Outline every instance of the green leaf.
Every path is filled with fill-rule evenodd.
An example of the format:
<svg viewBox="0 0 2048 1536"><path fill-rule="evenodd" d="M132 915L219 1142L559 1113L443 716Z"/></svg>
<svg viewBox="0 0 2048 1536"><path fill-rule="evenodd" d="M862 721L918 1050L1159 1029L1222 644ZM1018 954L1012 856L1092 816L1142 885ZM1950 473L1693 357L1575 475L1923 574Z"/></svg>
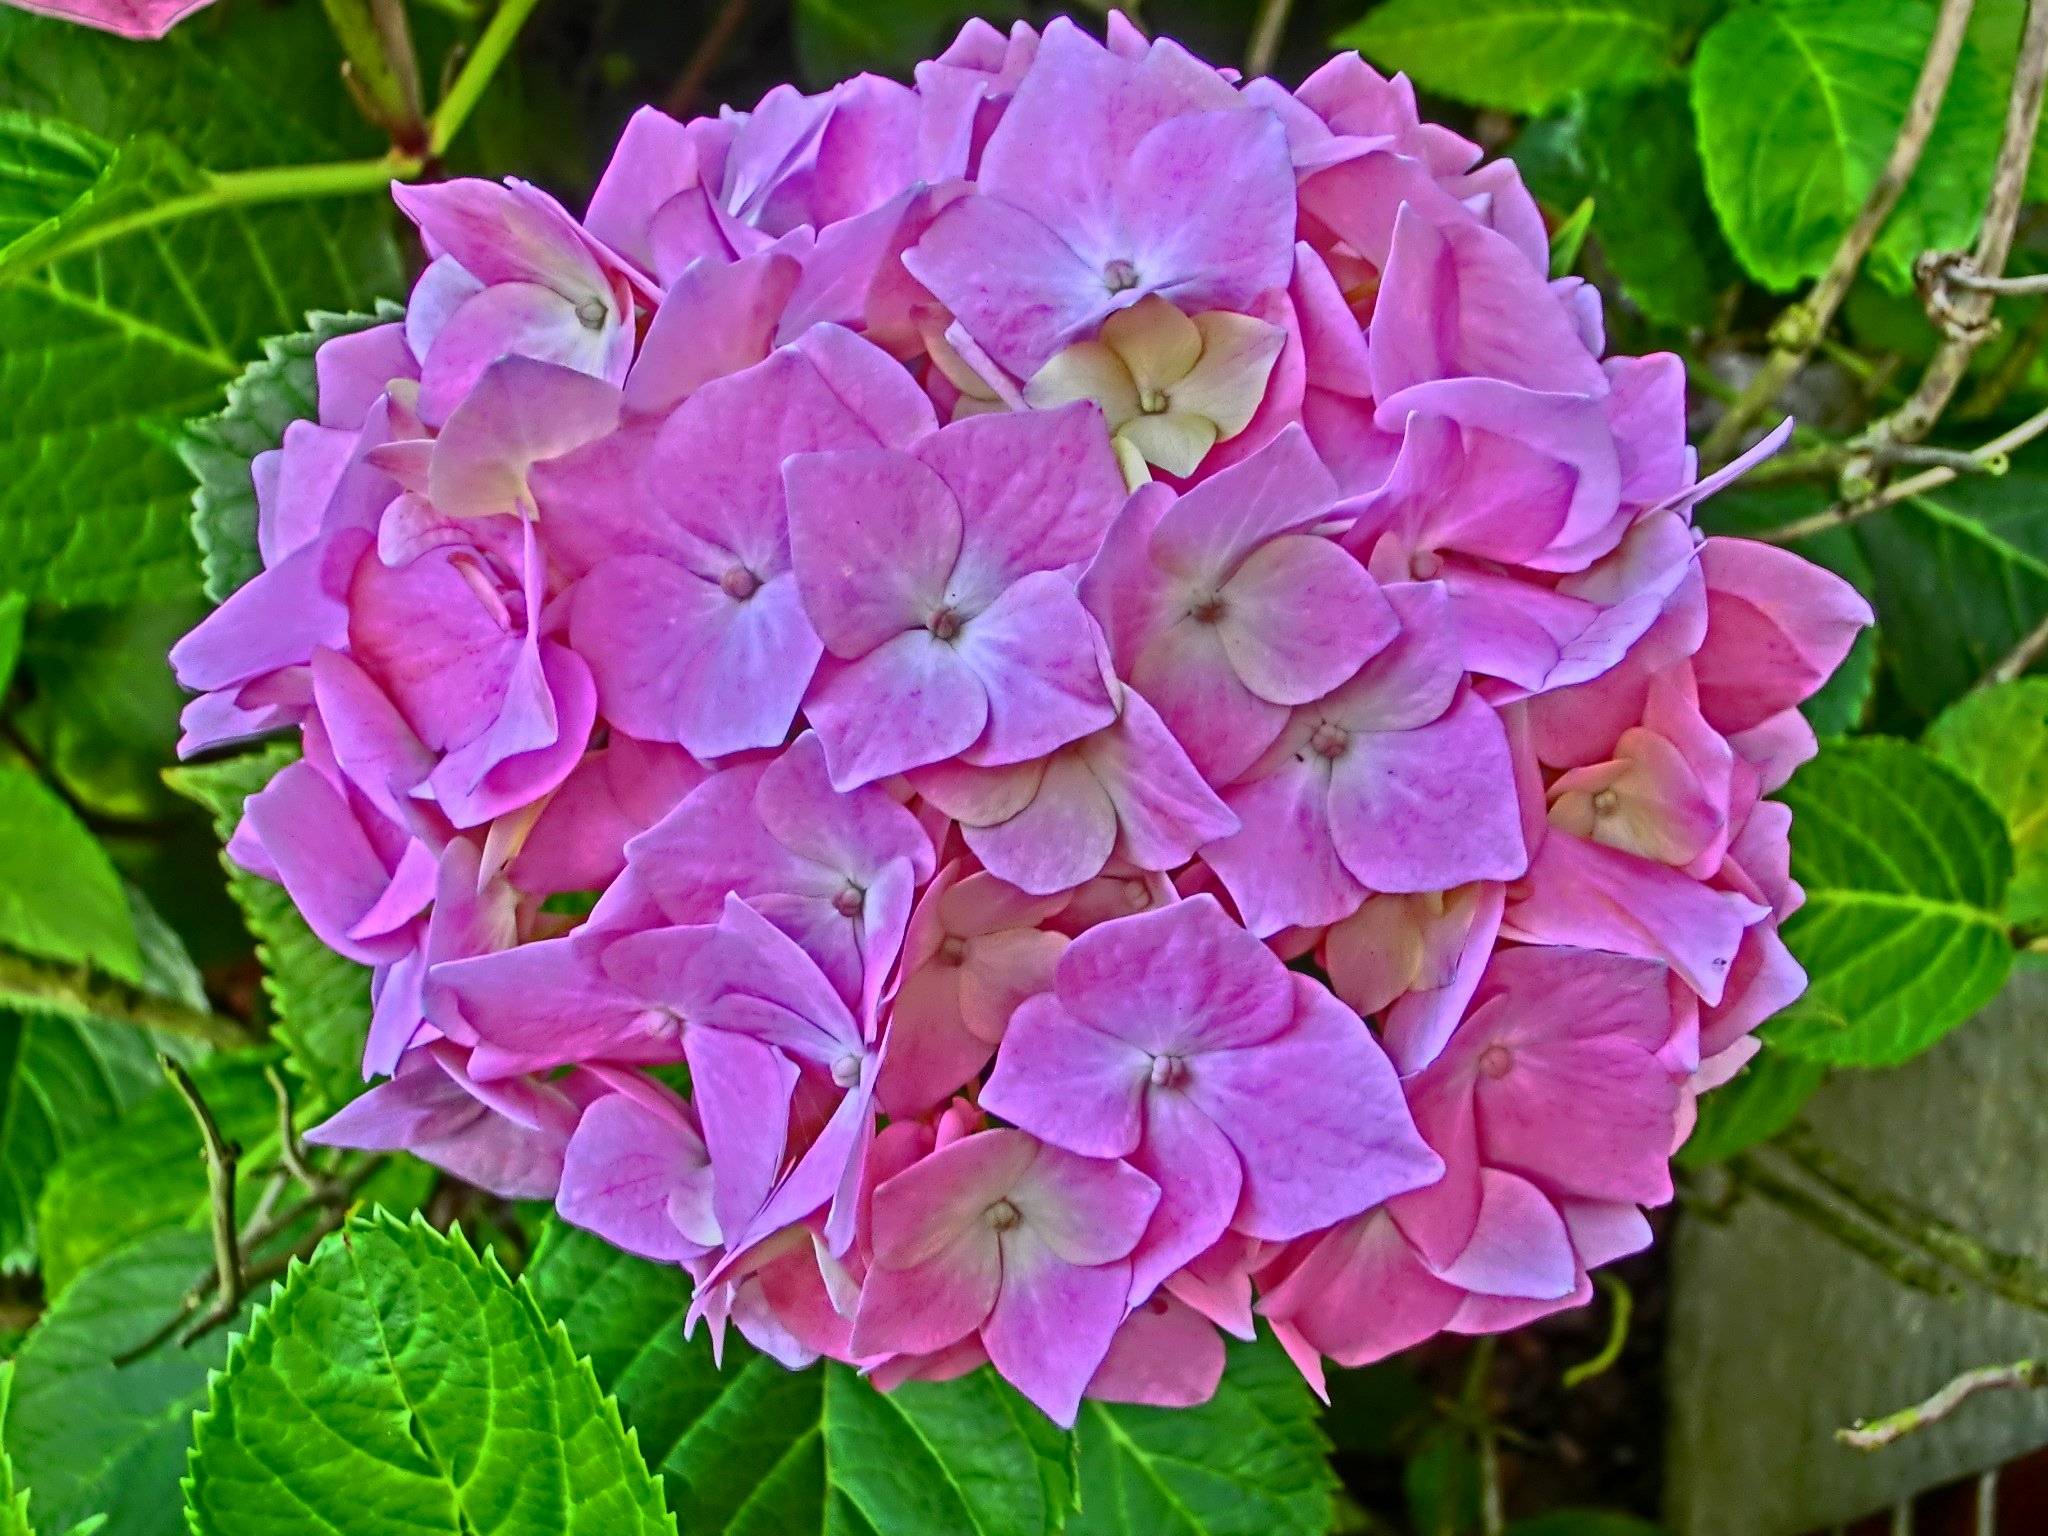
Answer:
<svg viewBox="0 0 2048 1536"><path fill-rule="evenodd" d="M128 982L140 980L140 955L129 907L118 878L104 852L63 802L36 775L13 763L0 761L0 943L25 953L58 961L90 963Z"/></svg>
<svg viewBox="0 0 2048 1536"><path fill-rule="evenodd" d="M1991 999L2011 968L2013 954L2002 916L2012 865L2011 847L1999 814L1961 775L1910 743L1875 736L1831 744L1795 775L1780 797L1794 810L1791 875L1805 888L1806 903L1784 923L1783 938L1810 975L1808 992L1767 1028L1772 1042L1809 1060L1856 1066L1892 1065L1921 1052Z"/></svg>
<svg viewBox="0 0 2048 1536"><path fill-rule="evenodd" d="M728 1336L723 1370L712 1359L707 1329L686 1342L680 1329L689 1294L683 1272L625 1255L587 1234L555 1225L521 1281L545 1315L564 1321L661 1473L684 1536L814 1530L843 1533L1039 1536L1060 1530L1074 1499L1069 1439L989 1370L943 1384L911 1383L883 1395L841 1365L793 1373Z"/></svg>
<svg viewBox="0 0 2048 1536"><path fill-rule="evenodd" d="M273 1034L287 1049L287 1065L311 1087L320 1103L335 1109L362 1091L361 1055L370 1017L369 970L327 948L311 931L282 888L224 861L232 894L240 905L264 967L264 986L276 1015ZM219 837L225 843L239 821L243 801L297 755L295 748L279 743L260 751L215 763L173 770L164 776L172 787L212 813Z"/></svg>
<svg viewBox="0 0 2048 1536"><path fill-rule="evenodd" d="M185 1292L211 1265L211 1241L203 1234L162 1231L108 1256L78 1276L55 1300L17 1356L14 1399L5 1427L6 1447L34 1495L45 1529L60 1531L99 1512L108 1516L107 1536L185 1536L178 1482L191 1441L191 1412L204 1401L208 1374L227 1358L228 1334L217 1330L184 1349L173 1342L123 1366L113 1365L114 1356L147 1340L175 1313Z"/></svg>
<svg viewBox="0 0 2048 1536"><path fill-rule="evenodd" d="M1780 0L1731 9L1703 38L1693 68L1692 91L1708 190L1733 250L1757 281L1781 292L1822 271L1874 183L1894 142L1931 38L1934 10L1918 0ZM1922 249L1966 247L1979 218L2000 133L2004 98L1977 48L1967 44L1921 163L1872 252L1872 271L1896 288L1910 284L1910 263Z"/></svg>
<svg viewBox="0 0 2048 1536"><path fill-rule="evenodd" d="M227 387L225 408L187 424L177 443L179 454L198 483L193 493L192 533L200 549L206 595L218 603L263 568L257 542L258 509L250 465L258 454L281 445L287 425L317 416L317 383L313 354L327 341L403 315L402 309L380 302L376 315L310 314L304 331L263 341L263 359L250 365Z"/></svg>
<svg viewBox="0 0 2048 1536"><path fill-rule="evenodd" d="M22 1013L0 1007L0 1268L19 1268L32 1261L36 1252L35 1212L45 1178L69 1151L93 1139L161 1081L149 1036L131 1026Z"/></svg>
<svg viewBox="0 0 2048 1536"><path fill-rule="evenodd" d="M1566 218L1550 236L1550 270L1553 278L1568 276L1577 264L1582 247L1594 216L1595 200L1588 195L1580 201L1571 215Z"/></svg>
<svg viewBox="0 0 2048 1536"><path fill-rule="evenodd" d="M676 1529L633 1436L560 1325L551 1325L489 1255L478 1256L459 1231L445 1237L417 1217L409 1224L380 1212L350 1222L288 1276L234 1346L196 1421L187 1498L193 1536L267 1536L316 1523L357 1536L501 1531L616 1536Z"/></svg>
<svg viewBox="0 0 2048 1536"><path fill-rule="evenodd" d="M1822 687L1799 707L1820 740L1830 740L1846 736L1861 725L1873 695L1880 640L1876 626L1859 632L1841 664Z"/></svg>
<svg viewBox="0 0 2048 1536"><path fill-rule="evenodd" d="M1926 748L1973 783L2003 816L2013 847L2014 869L2005 904L2006 919L2016 926L2036 926L2048 919L2048 679L2028 678L1997 685L1965 696L1934 721L1925 738Z"/></svg>
<svg viewBox="0 0 2048 1536"><path fill-rule="evenodd" d="M194 588L194 565L185 525L191 483L168 440L183 420L210 409L264 337L297 329L314 306L360 308L401 291L404 279L388 200L372 196L233 208L155 225L8 278L0 287L0 395L11 407L0 419L0 478L16 511L0 556L0 586L63 605L185 595ZM347 100L325 16L312 0L273 4L228 0L188 19L164 41L144 46L48 18L0 10L0 106L17 130L0 153L0 235L46 243L52 217L73 229L151 188L161 190L180 161L219 171L375 156L384 146ZM20 245L9 267L33 266L33 247Z"/></svg>
<svg viewBox="0 0 2048 1536"><path fill-rule="evenodd" d="M4 1449L4 1428L11 1400L14 1366L12 1361L0 1362L0 1536L35 1536L29 1514L29 1490L18 1486L12 1461Z"/></svg>
<svg viewBox="0 0 2048 1536"><path fill-rule="evenodd" d="M1826 1065L1789 1054L1766 1039L1755 1057L1730 1081L1700 1098L1698 1124L1675 1158L1682 1167L1697 1168L1722 1161L1755 1144L1775 1136L1791 1123L1826 1075Z"/></svg>
<svg viewBox="0 0 2048 1536"><path fill-rule="evenodd" d="M20 657L27 604L25 596L19 593L9 592L0 595L0 696L4 696L12 681Z"/></svg>
<svg viewBox="0 0 2048 1536"><path fill-rule="evenodd" d="M73 1147L52 1170L37 1205L44 1284L53 1293L61 1290L75 1274L140 1236L167 1227L202 1228L208 1200L201 1139L190 1108L170 1084L164 1083L96 1136ZM261 1055L213 1057L193 1064L188 1070L225 1135L252 1157L267 1140L275 1144L276 1107ZM252 1166L247 1176L252 1187L265 1176Z"/></svg>
<svg viewBox="0 0 2048 1536"><path fill-rule="evenodd" d="M1909 726L1922 725L1977 684L2048 614L2048 472L2022 463L2003 477L1971 476L1945 487L1935 496L1917 497L1856 524L1853 531L1873 573L1870 594L1883 620L1882 659Z"/></svg>
<svg viewBox="0 0 2048 1536"><path fill-rule="evenodd" d="M33 274L60 244L200 189L204 178L173 144L156 134L144 134L118 147L70 123L12 111L0 111L0 184L10 188L0 223L9 233L0 249L0 284ZM39 209L48 210L40 220L33 219Z"/></svg>
<svg viewBox="0 0 2048 1536"><path fill-rule="evenodd" d="M1013 0L979 3L975 0L796 0L793 17L794 40L800 72L811 85L820 87L864 70L907 78L913 66L942 46L946 37L971 15L1001 21L1018 15L1020 8Z"/></svg>
<svg viewBox="0 0 2048 1536"><path fill-rule="evenodd" d="M1326 1462L1329 1445L1318 1424L1318 1405L1300 1376L1271 1339L1231 1344L1228 1368L1214 1400L1196 1409L1164 1409L1084 1401L1077 1429L1080 1446L1082 1508L1067 1528L1071 1536L1318 1536L1328 1529L1336 1481Z"/></svg>
<svg viewBox="0 0 2048 1536"><path fill-rule="evenodd" d="M1384 69L1404 71L1427 90L1477 105L1529 113L1541 113L1578 90L1654 80L1671 73L1689 30L1693 7L1673 0L1388 0L1334 39L1338 47L1354 47Z"/></svg>

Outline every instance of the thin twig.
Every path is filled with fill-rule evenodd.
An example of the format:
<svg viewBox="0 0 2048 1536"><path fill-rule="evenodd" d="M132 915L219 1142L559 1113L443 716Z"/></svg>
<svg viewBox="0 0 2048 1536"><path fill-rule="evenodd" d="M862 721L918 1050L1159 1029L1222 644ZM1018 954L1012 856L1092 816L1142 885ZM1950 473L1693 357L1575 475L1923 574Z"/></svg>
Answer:
<svg viewBox="0 0 2048 1536"><path fill-rule="evenodd" d="M206 1162L217 1288L216 1310L225 1308L230 1316L238 1309L244 1293L243 1261L235 1212L236 1171L241 1149L223 1135L201 1092L181 1064L167 1054L159 1052L158 1063L187 1104L200 1128Z"/></svg>
<svg viewBox="0 0 2048 1536"><path fill-rule="evenodd" d="M265 1075L272 1089L278 1112L279 1158L283 1168L316 1195L328 1190L331 1182L327 1176L313 1167L307 1160L296 1129L293 1103L289 1086L283 1075L274 1064L266 1064Z"/></svg>
<svg viewBox="0 0 2048 1536"><path fill-rule="evenodd" d="M2043 617L1974 687L1980 689L2011 682L2025 674L2048 650L2048 617Z"/></svg>
<svg viewBox="0 0 2048 1536"><path fill-rule="evenodd" d="M1832 506L1824 511L1755 535L1762 542L1786 544L1857 520L1957 480L1959 471L1944 465L1893 482L1866 497ZM1987 472L1996 472L1996 462L2048 430L2048 407L1980 447L1974 455Z"/></svg>
<svg viewBox="0 0 2048 1536"><path fill-rule="evenodd" d="M1504 1536L1506 1525L1500 1475L1498 1429L1493 1420L1488 1397L1498 1336L1489 1334L1479 1338L1474 1345L1460 1399L1460 1417L1473 1430L1480 1478L1481 1524L1483 1536Z"/></svg>
<svg viewBox="0 0 2048 1536"><path fill-rule="evenodd" d="M1773 349L1756 375L1711 430L1701 448L1702 459L1714 465L1732 458L1755 419L1774 403L1828 329L1858 270L1917 167L1932 131L1964 41L1974 0L1942 0L1927 54L1893 147L1880 173L1822 275L1806 297L1784 310L1770 332Z"/></svg>
<svg viewBox="0 0 2048 1536"><path fill-rule="evenodd" d="M2048 301L2037 306L2024 328L1987 375L1965 400L1956 413L1959 420L1980 420L1995 414L2024 379L2040 353L2044 340L2048 340Z"/></svg>
<svg viewBox="0 0 2048 1536"><path fill-rule="evenodd" d="M1917 441L1931 430L1960 385L1975 349L1992 334L1991 314L1996 292L1980 285L2000 278L2013 241L2048 79L2048 0L2030 0L1996 167L1975 247L1968 253L1931 253L1923 258L1918 271L1925 281L1929 312L1946 334L1912 396L1865 435L1874 444ZM1977 279L1958 300L1950 301L1943 288L1966 272Z"/></svg>
<svg viewBox="0 0 2048 1536"><path fill-rule="evenodd" d="M1609 1334L1600 1351L1590 1359L1563 1371L1561 1379L1563 1387L1570 1390L1605 1373L1616 1363L1626 1343L1633 1310L1633 1295L1626 1283L1610 1272L1603 1271L1594 1276L1595 1282L1610 1297L1611 1317Z"/></svg>
<svg viewBox="0 0 2048 1536"><path fill-rule="evenodd" d="M1269 75L1277 59L1291 12L1292 0L1261 0L1246 56L1246 74L1254 78Z"/></svg>
<svg viewBox="0 0 2048 1536"><path fill-rule="evenodd" d="M2000 296L2019 296L2048 294L2048 274L2033 274L2016 277L1993 277L1963 267L1946 273L1946 281L1958 287Z"/></svg>
<svg viewBox="0 0 2048 1536"><path fill-rule="evenodd" d="M1967 1399L1983 1391L2002 1389L2032 1390L2048 1387L2048 1363L2029 1359L2002 1366L1986 1367L1962 1373L1924 1401L1871 1421L1858 1420L1852 1427L1837 1430L1835 1437L1840 1444L1859 1450L1874 1451L1945 1418Z"/></svg>
<svg viewBox="0 0 2048 1536"><path fill-rule="evenodd" d="M1752 1152L1730 1159L1729 1169L1746 1185L1790 1213L1885 1270L1892 1278L1909 1288L1946 1301L1962 1301L1965 1289L1929 1258L1851 1216L1775 1172Z"/></svg>
<svg viewBox="0 0 2048 1536"><path fill-rule="evenodd" d="M699 40L684 68L664 98L663 111L681 119L689 115L718 63L733 40L748 9L749 0L724 0Z"/></svg>
<svg viewBox="0 0 2048 1536"><path fill-rule="evenodd" d="M53 1011L69 1017L107 1020L187 1038L223 1049L257 1043L259 1038L249 1027L226 1015L192 1008L100 973L87 965L48 960L0 948L0 1000L38 1011Z"/></svg>

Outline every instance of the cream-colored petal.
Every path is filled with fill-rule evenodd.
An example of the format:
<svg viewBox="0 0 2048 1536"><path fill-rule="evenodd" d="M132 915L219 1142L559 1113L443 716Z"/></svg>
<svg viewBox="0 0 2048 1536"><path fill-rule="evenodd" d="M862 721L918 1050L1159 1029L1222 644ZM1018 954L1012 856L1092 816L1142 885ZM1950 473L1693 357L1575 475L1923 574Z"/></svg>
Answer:
<svg viewBox="0 0 2048 1536"><path fill-rule="evenodd" d="M1126 483L1127 490L1134 491L1152 479L1149 468L1140 449L1125 436L1120 434L1112 438L1112 446Z"/></svg>
<svg viewBox="0 0 2048 1536"><path fill-rule="evenodd" d="M995 390L960 354L947 340L939 328L934 326L925 330L922 338L932 362L942 375L958 389L964 398L997 404L999 398Z"/></svg>
<svg viewBox="0 0 2048 1536"><path fill-rule="evenodd" d="M1171 302L1151 294L1134 305L1110 316L1103 324L1100 340L1122 358L1141 397L1148 390L1162 393L1184 379L1200 358L1204 342L1198 327Z"/></svg>
<svg viewBox="0 0 2048 1536"><path fill-rule="evenodd" d="M1137 417L1120 429L1119 436L1135 445L1146 461L1172 475L1182 477L1192 474L1217 440L1216 425L1206 417L1180 410L1163 414Z"/></svg>
<svg viewBox="0 0 2048 1536"><path fill-rule="evenodd" d="M1048 409L1081 400L1091 400L1102 409L1112 432L1139 413L1138 394L1130 373L1118 355L1101 341L1077 343L1050 358L1024 386L1024 398L1033 408Z"/></svg>
<svg viewBox="0 0 2048 1536"><path fill-rule="evenodd" d="M1285 339L1283 329L1246 315L1217 311L1196 316L1193 323L1203 340L1202 356L1192 370L1168 392L1171 409L1206 416L1217 425L1219 440L1226 440L1243 431L1256 412Z"/></svg>

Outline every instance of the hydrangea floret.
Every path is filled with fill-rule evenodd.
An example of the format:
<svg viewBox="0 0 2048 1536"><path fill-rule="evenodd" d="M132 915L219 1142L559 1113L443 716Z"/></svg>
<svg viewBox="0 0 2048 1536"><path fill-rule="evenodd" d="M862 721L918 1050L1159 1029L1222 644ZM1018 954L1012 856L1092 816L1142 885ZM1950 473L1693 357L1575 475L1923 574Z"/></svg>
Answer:
<svg viewBox="0 0 2048 1536"><path fill-rule="evenodd" d="M1295 90L1217 70L1111 16L1106 34L972 24L908 86L870 78L688 123L641 112L581 220L529 185L457 181L399 192L430 257L402 320L331 340L318 352L318 413L254 463L264 569L177 646L188 753L291 729L303 753L248 802L231 857L284 887L324 943L375 971L363 1093L313 1134L326 1144L403 1149L691 1275L691 1325L741 1335L787 1366L845 1360L885 1387L992 1366L1063 1424L1085 1397L1188 1406L1215 1391L1228 1336L1271 1330L1311 1382L1446 1331L1496 1331L1587 1299L1591 1271L1647 1244L1698 1095L1730 1077L1805 980L1778 931L1799 902L1777 790L1816 746L1800 711L1872 615L1844 582L1782 550L1695 532L1691 509L1741 469L1698 479L1676 357L1607 357L1595 290L1548 274L1543 221L1511 165L1418 118L1409 84L1340 57Z"/></svg>

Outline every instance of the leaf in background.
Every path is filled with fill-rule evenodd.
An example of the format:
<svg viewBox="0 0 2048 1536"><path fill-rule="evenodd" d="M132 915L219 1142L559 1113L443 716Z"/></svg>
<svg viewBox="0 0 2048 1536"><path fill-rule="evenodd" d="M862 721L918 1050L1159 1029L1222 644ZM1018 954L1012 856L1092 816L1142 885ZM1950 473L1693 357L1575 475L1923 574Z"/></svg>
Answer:
<svg viewBox="0 0 2048 1536"><path fill-rule="evenodd" d="M0 945L52 960L89 963L127 982L140 980L140 955L127 901L111 862L69 808L33 773L14 763L0 761Z"/></svg>
<svg viewBox="0 0 2048 1536"><path fill-rule="evenodd" d="M1827 1073L1826 1065L1786 1053L1765 1040L1756 1056L1730 1081L1700 1097L1698 1125L1674 1159L1681 1167L1696 1168L1719 1162L1777 1134L1792 1122Z"/></svg>
<svg viewBox="0 0 2048 1536"><path fill-rule="evenodd" d="M9 1410L12 1392L14 1365L12 1361L0 1362L0 1536L34 1536L29 1513L29 1490L18 1485L14 1468L4 1446L4 1428Z"/></svg>
<svg viewBox="0 0 2048 1536"><path fill-rule="evenodd" d="M173 144L155 133L142 134L123 145L110 144L66 121L0 109L0 183L9 189L0 225L6 236L0 246L0 284L35 273L60 243L146 211L155 205L202 190L204 177Z"/></svg>
<svg viewBox="0 0 2048 1536"><path fill-rule="evenodd" d="M4 695L11 684L20 655L27 604L25 596L16 592L0 593L0 697Z"/></svg>
<svg viewBox="0 0 2048 1536"><path fill-rule="evenodd" d="M364 308L403 285L389 202L367 195L308 207L286 204L211 212L117 239L0 284L0 400L0 478L17 510L0 545L0 584L61 605L183 595L193 589L193 565L185 525L191 480L165 440L185 418L211 409L263 337L298 328L312 307ZM166 40L144 46L14 9L0 10L0 109L45 120L40 143L17 131L0 157L0 230L19 239L99 185L102 173L145 154L221 170L372 156L383 147L349 102L335 66L335 46L320 7L308 0L268 6L231 0L190 19Z"/></svg>
<svg viewBox="0 0 2048 1536"><path fill-rule="evenodd" d="M2035 926L2048 919L2048 679L2026 678L1971 693L1944 711L1929 728L1923 744L1939 758L1971 781L2003 816L2012 844L2015 864L2004 907L2006 920L2017 926Z"/></svg>
<svg viewBox="0 0 2048 1536"><path fill-rule="evenodd" d="M1711 325L1721 294L1740 276L1708 203L1698 157L1692 116L1683 87L1675 83L1634 90L1593 92L1564 116L1529 125L1513 150L1533 192L1556 207L1590 196L1596 206L1590 234L1624 296L1655 323L1673 327Z"/></svg>
<svg viewBox="0 0 2048 1536"><path fill-rule="evenodd" d="M2012 865L2011 846L1998 812L1959 774L1909 742L1873 737L1832 743L1798 772L1780 796L1794 810L1791 874L1805 889L1806 903L1785 922L1782 936L1811 978L1807 993L1767 1028L1772 1043L1809 1060L1855 1066L1893 1065L1922 1051L1990 1000L2012 967L2013 954L2002 916Z"/></svg>
<svg viewBox="0 0 2048 1536"><path fill-rule="evenodd" d="M1841 664L1827 682L1801 705L1801 710L1821 741L1844 737L1861 726L1873 693L1881 632L1874 627L1859 632Z"/></svg>
<svg viewBox="0 0 2048 1536"><path fill-rule="evenodd" d="M353 1220L289 1275L234 1346L196 1421L187 1498L193 1536L263 1536L316 1524L362 1536L493 1531L618 1536L676 1529L631 1433L560 1325L550 1325L489 1255L479 1257L464 1238L380 1212Z"/></svg>
<svg viewBox="0 0 2048 1536"><path fill-rule="evenodd" d="M1883 660L1909 726L1916 730L1977 684L2048 612L2048 472L2023 462L2003 477L1972 476L1863 520L1853 529L1873 575L1871 594L1884 623Z"/></svg>
<svg viewBox="0 0 2048 1536"><path fill-rule="evenodd" d="M200 550L205 594L217 604L263 568L257 542L258 509L250 465L258 454L281 445L287 425L317 416L317 385L314 354L324 342L403 315L402 308L380 302L376 315L309 314L305 331L262 341L263 356L228 385L223 409L187 423L176 444L181 458L198 483L192 494L192 531Z"/></svg>
<svg viewBox="0 0 2048 1536"><path fill-rule="evenodd" d="M913 65L938 51L952 31L972 15L1001 22L1018 15L1021 7L1013 0L980 3L976 0L796 0L793 18L794 42L800 73L816 89L865 70L907 79Z"/></svg>
<svg viewBox="0 0 2048 1536"><path fill-rule="evenodd" d="M1539 114L1580 89L1651 81L1670 74L1682 50L1695 7L1676 0L1389 0L1333 39L1337 47L1354 47L1386 71L1404 71L1425 89L1471 104Z"/></svg>
<svg viewBox="0 0 2048 1536"><path fill-rule="evenodd" d="M1595 199L1588 196L1581 199L1573 211L1550 235L1550 272L1553 279L1570 275L1577 263L1595 212Z"/></svg>
<svg viewBox="0 0 2048 1536"><path fill-rule="evenodd" d="M712 1362L708 1330L685 1342L680 1327L689 1296L687 1275L619 1252L592 1235L554 1224L522 1281L544 1314L565 1323L662 1475L684 1536L819 1529L880 1533L960 1532L964 1536L1046 1536L1060 1529L1074 1498L1068 1437L989 1370L943 1384L913 1383L882 1395L843 1365L792 1373L729 1335L722 1370Z"/></svg>
<svg viewBox="0 0 2048 1536"><path fill-rule="evenodd" d="M1196 1409L1165 1409L1085 1401L1076 1430L1080 1444L1081 1509L1067 1527L1070 1536L1318 1536L1329 1528L1336 1481L1325 1460L1330 1447L1318 1423L1319 1406L1301 1377L1270 1337L1253 1344L1230 1341L1228 1367L1214 1400Z"/></svg>
<svg viewBox="0 0 2048 1536"><path fill-rule="evenodd" d="M1517 1522L1508 1527L1506 1536L1665 1536L1665 1527L1628 1515L1598 1510L1563 1509Z"/></svg>
<svg viewBox="0 0 2048 1536"><path fill-rule="evenodd" d="M105 1536L186 1536L179 1487L191 1438L191 1412L204 1401L208 1374L226 1359L228 1332L216 1330L185 1349L172 1344L118 1368L112 1357L144 1341L175 1313L185 1290L212 1264L211 1243L206 1234L162 1231L109 1255L78 1276L54 1301L17 1356L13 1403L5 1427L5 1445L34 1496L45 1529L58 1532L99 1512L109 1517Z"/></svg>
<svg viewBox="0 0 2048 1536"><path fill-rule="evenodd" d="M174 763L179 711L185 699L165 659L171 645L204 616L203 605L190 601L37 612L24 646L20 671L31 686L11 719L45 770L73 800L98 817L134 822L153 820L186 809L161 783L162 770Z"/></svg>
<svg viewBox="0 0 2048 1536"><path fill-rule="evenodd" d="M242 911L264 967L264 987L276 1014L272 1035L286 1047L288 1066L311 1086L317 1099L328 1109L338 1108L362 1091L361 1055L370 1015L369 970L325 947L311 931L282 888L225 861L230 889ZM170 786L211 812L220 841L227 842L240 818L242 803L298 754L291 745L280 744L220 762L171 770L165 777Z"/></svg>
<svg viewBox="0 0 2048 1536"><path fill-rule="evenodd" d="M194 1218L207 1210L207 1182L199 1133L189 1106L171 1084L164 1083L97 1135L70 1148L45 1181L38 1207L43 1281L50 1294L60 1292L73 1275L140 1236L167 1227L200 1227ZM190 1074L225 1135L249 1157L244 1179L252 1189L268 1175L254 1165L266 1139L275 1147L276 1106L264 1072L265 1056L214 1056L191 1065Z"/></svg>
<svg viewBox="0 0 2048 1536"><path fill-rule="evenodd" d="M1778 0L1733 9L1706 33L1694 64L1692 90L1707 187L1731 245L1750 273L1766 286L1783 292L1823 270L1878 175L1898 132L1931 37L1934 9L1916 0ZM1872 271L1896 288L1909 285L1911 261L1922 249L1966 247L1981 213L2002 123L2004 96L1975 46L1966 46L1919 168L1872 251Z"/></svg>
<svg viewBox="0 0 2048 1536"><path fill-rule="evenodd" d="M131 1026L23 1013L0 1007L0 1268L19 1269L34 1260L36 1203L47 1175L70 1150L94 1138L161 1081L149 1036Z"/></svg>

